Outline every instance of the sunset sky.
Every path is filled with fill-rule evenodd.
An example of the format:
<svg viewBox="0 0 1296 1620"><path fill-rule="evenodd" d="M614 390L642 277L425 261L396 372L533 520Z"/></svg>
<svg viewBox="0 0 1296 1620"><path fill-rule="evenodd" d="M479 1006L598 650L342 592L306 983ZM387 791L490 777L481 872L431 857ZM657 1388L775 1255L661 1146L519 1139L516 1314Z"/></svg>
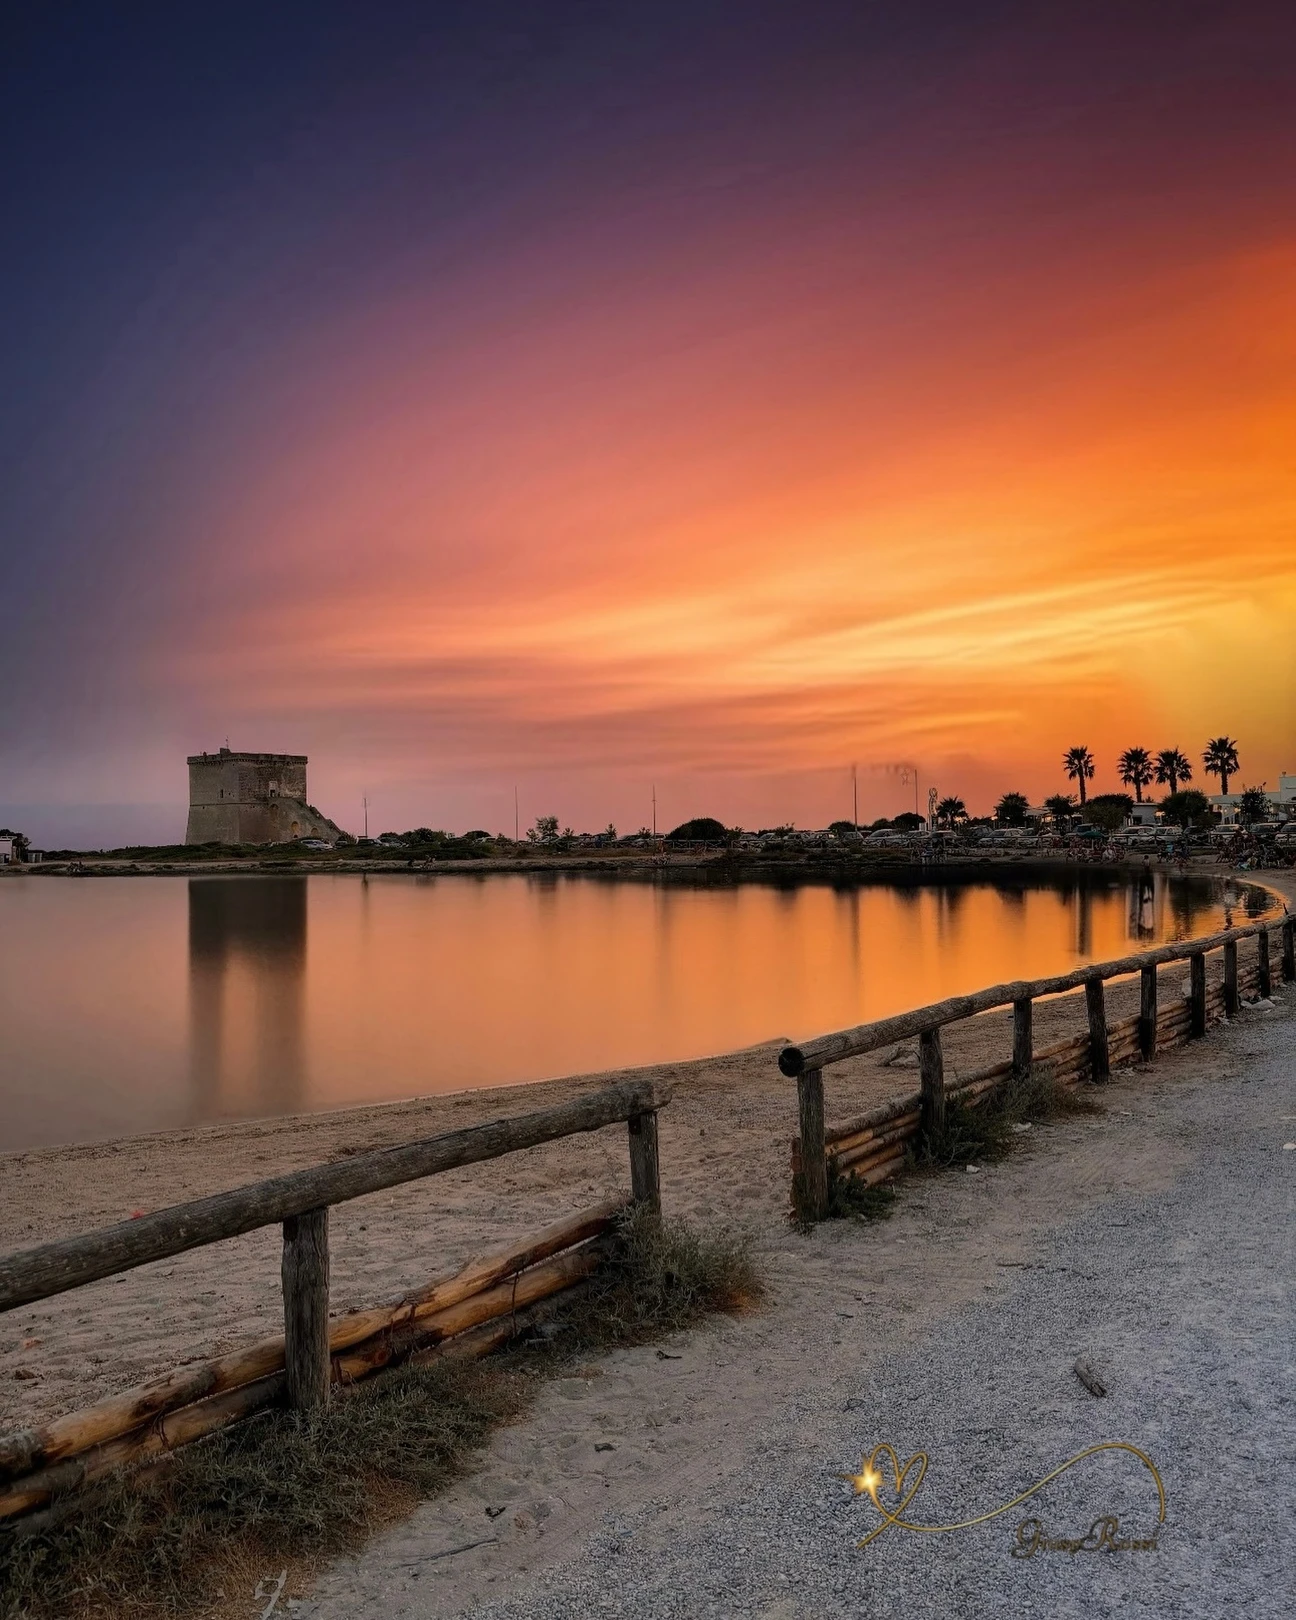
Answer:
<svg viewBox="0 0 1296 1620"><path fill-rule="evenodd" d="M354 830L367 793L373 831L420 824L512 830L515 783L523 817L631 829L648 819L654 782L663 826L702 813L751 827L849 816L853 761L865 818L913 807L902 769L983 811L1002 790L1059 791L1063 748L1089 743L1108 791L1121 747L1178 745L1197 760L1208 735L1235 735L1247 784L1296 770L1296 12L1289 4L485 4L7 8L0 30L0 356L0 815L47 843L183 836L187 753L218 746L308 753L313 801Z"/></svg>

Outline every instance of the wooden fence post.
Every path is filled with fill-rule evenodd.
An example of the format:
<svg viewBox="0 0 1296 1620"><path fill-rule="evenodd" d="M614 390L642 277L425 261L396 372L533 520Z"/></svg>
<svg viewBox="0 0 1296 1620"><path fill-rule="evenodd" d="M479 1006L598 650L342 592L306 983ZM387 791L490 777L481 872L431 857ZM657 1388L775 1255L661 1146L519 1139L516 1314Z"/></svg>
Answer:
<svg viewBox="0 0 1296 1620"><path fill-rule="evenodd" d="M1157 968L1154 963L1141 969L1139 1032L1140 1054L1145 1061L1151 1061L1155 1057L1157 1042L1158 992Z"/></svg>
<svg viewBox="0 0 1296 1620"><path fill-rule="evenodd" d="M288 1405L299 1411L326 1409L330 1396L331 1367L329 1345L329 1263L328 1206L283 1220L282 1284L285 1333L285 1364Z"/></svg>
<svg viewBox="0 0 1296 1620"><path fill-rule="evenodd" d="M1258 989L1261 998L1269 998L1272 994L1272 978L1270 958L1269 940L1268 931L1263 929L1256 935L1258 956Z"/></svg>
<svg viewBox="0 0 1296 1620"><path fill-rule="evenodd" d="M657 1111L649 1111L629 1116L628 1125L632 1197L636 1203L646 1204L655 1211L660 1212L660 1196Z"/></svg>
<svg viewBox="0 0 1296 1620"><path fill-rule="evenodd" d="M1105 995L1104 984L1101 978L1095 977L1086 981L1085 988L1088 1017L1091 1064L1091 1080L1095 1083L1104 1083L1110 1079L1110 1061L1108 1035L1105 1012Z"/></svg>
<svg viewBox="0 0 1296 1620"><path fill-rule="evenodd" d="M1237 1015L1240 1005L1240 999L1238 987L1238 953L1236 940L1228 940L1223 947L1224 973L1224 999L1226 1016L1232 1018Z"/></svg>
<svg viewBox="0 0 1296 1620"><path fill-rule="evenodd" d="M1296 918L1286 918L1282 925L1282 976L1285 981L1296 981Z"/></svg>
<svg viewBox="0 0 1296 1620"><path fill-rule="evenodd" d="M802 1203L800 1213L805 1219L820 1220L827 1214L828 1198L823 1085L822 1069L815 1068L804 1070L798 1078Z"/></svg>
<svg viewBox="0 0 1296 1620"><path fill-rule="evenodd" d="M1192 1038L1199 1038L1205 1036L1207 1020L1206 993L1206 964L1204 952L1199 951L1190 956L1190 1033Z"/></svg>
<svg viewBox="0 0 1296 1620"><path fill-rule="evenodd" d="M946 1100L940 1027L920 1033L920 1082L921 1086L920 1131L926 1135L929 1142L935 1143L943 1136L945 1128Z"/></svg>
<svg viewBox="0 0 1296 1620"><path fill-rule="evenodd" d="M1033 1063L1033 1001L1028 997L1013 1002L1013 1077L1021 1081L1029 1076Z"/></svg>

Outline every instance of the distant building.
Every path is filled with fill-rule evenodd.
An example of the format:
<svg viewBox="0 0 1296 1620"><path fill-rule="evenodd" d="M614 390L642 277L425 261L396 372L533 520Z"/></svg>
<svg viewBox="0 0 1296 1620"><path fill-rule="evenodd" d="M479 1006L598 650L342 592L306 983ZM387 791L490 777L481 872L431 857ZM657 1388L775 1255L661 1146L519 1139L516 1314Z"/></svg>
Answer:
<svg viewBox="0 0 1296 1620"><path fill-rule="evenodd" d="M1150 802L1139 802L1131 807L1127 822L1130 827L1141 828L1151 828L1157 825L1157 806Z"/></svg>
<svg viewBox="0 0 1296 1620"><path fill-rule="evenodd" d="M1282 773L1277 790L1266 794L1279 820L1296 819L1296 775ZM1220 813L1223 825L1233 825L1239 823L1242 794L1238 791L1227 794L1214 794L1209 796L1209 803L1212 809Z"/></svg>
<svg viewBox="0 0 1296 1620"><path fill-rule="evenodd" d="M223 747L217 753L188 756L190 799L186 843L262 844L285 842L308 836L334 843L341 830L307 803L306 756L235 752Z"/></svg>
<svg viewBox="0 0 1296 1620"><path fill-rule="evenodd" d="M0 829L0 866L37 863L43 858L43 851L31 849L28 839L22 833L7 829Z"/></svg>

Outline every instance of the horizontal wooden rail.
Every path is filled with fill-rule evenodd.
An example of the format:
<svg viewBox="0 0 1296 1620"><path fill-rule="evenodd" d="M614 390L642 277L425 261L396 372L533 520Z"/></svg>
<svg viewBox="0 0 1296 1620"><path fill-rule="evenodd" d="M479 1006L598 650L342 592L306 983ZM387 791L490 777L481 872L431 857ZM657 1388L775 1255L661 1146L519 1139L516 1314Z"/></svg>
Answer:
<svg viewBox="0 0 1296 1620"><path fill-rule="evenodd" d="M202 1364L190 1366L50 1423L0 1436L0 1521L43 1506L59 1493L89 1483L125 1463L156 1457L244 1418L287 1395L285 1338L280 1336ZM484 1255L393 1305L341 1316L329 1322L327 1373L331 1382L351 1384L398 1360L422 1359L443 1349L448 1353L482 1353L519 1330L527 1312L586 1278L606 1255L611 1233L631 1202L621 1197L593 1207L494 1253Z"/></svg>
<svg viewBox="0 0 1296 1620"><path fill-rule="evenodd" d="M651 1081L636 1081L603 1089L559 1106L389 1148L362 1153L338 1163L318 1165L151 1213L97 1232L76 1236L0 1258L0 1311L6 1311L139 1266L401 1184L565 1137L651 1114L669 1101L669 1088ZM640 1132L636 1139L636 1178L645 1184L656 1168L655 1151L647 1165Z"/></svg>
<svg viewBox="0 0 1296 1620"><path fill-rule="evenodd" d="M1155 949L1047 978L1001 984L967 995L959 996L784 1048L779 1057L780 1071L793 1078L904 1039L922 1035L951 1023L1020 1002L1056 995L1155 966L1187 960L1285 923L1281 918Z"/></svg>
<svg viewBox="0 0 1296 1620"><path fill-rule="evenodd" d="M0 1481L54 1463L150 1424L168 1413L283 1371L285 1364L285 1337L279 1334L206 1362L191 1364L70 1415L0 1436ZM627 1198L617 1197L570 1216L500 1250L490 1252L390 1304L346 1313L329 1321L329 1352L335 1359L369 1341L410 1333L559 1253L607 1233L630 1206Z"/></svg>
<svg viewBox="0 0 1296 1620"><path fill-rule="evenodd" d="M821 1219L828 1209L830 1181L845 1174L868 1184L892 1174L904 1163L907 1141L916 1136L935 1142L943 1135L947 1098L972 1107L1010 1079L1024 1079L1036 1063L1049 1062L1056 1084L1105 1083L1114 1063L1154 1059L1159 1043L1203 1036L1212 1017L1233 1017L1240 1009L1243 983L1267 997L1272 980L1268 930L1280 927L1283 979L1296 980L1296 918L1286 914L1206 937L1158 948L1048 978L1003 984L784 1048L778 1057L781 1072L797 1079L800 1132L792 1144L792 1203L801 1218ZM889 1100L849 1123L829 1129L825 1123L824 1070L828 1065L918 1036L921 1090L915 1095ZM959 1083L946 1084L940 1031L946 1025L1009 1005L1014 1009L1012 1057ZM1088 1030L1042 1052L1033 1051L1033 999L1084 989ZM1106 1019L1105 981L1137 973L1141 976L1139 1013L1110 1025ZM1184 961L1190 965L1190 992L1186 1003L1159 1009L1157 967ZM1207 987L1206 954L1224 948L1224 980L1220 987ZM1239 939L1256 939L1256 967L1242 970L1236 950Z"/></svg>

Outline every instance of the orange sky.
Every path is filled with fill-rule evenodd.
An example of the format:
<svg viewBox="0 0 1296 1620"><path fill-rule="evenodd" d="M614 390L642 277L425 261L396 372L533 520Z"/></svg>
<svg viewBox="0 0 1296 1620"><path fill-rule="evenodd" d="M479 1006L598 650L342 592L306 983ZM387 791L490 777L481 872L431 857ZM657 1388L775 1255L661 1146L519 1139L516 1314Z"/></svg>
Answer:
<svg viewBox="0 0 1296 1620"><path fill-rule="evenodd" d="M1062 747L1086 741L1099 757L1097 788L1114 788L1114 755L1131 743L1198 750L1221 729L1240 738L1246 781L1296 769L1296 476L1296 242L1271 242L1163 260L1114 284L1064 269L1022 303L1013 287L964 294L961 307L923 308L888 288L877 309L825 275L815 305L759 266L740 317L644 295L623 308L625 332L596 310L553 314L519 344L467 342L433 380L417 351L395 374L357 362L340 421L314 423L299 452L249 490L230 527L266 539L265 606L239 610L239 706L313 718L370 755L344 792L410 748L430 755L427 777L477 777L487 821L516 773L579 825L625 814L652 776L671 782L669 818L716 807L731 820L816 822L841 811L848 763L859 762L868 812L894 812L905 800L890 765L914 761L923 778L981 808L1009 785L1039 795L1058 788ZM416 303L352 339L388 355L423 319ZM181 676L218 679L224 650L179 656Z"/></svg>

